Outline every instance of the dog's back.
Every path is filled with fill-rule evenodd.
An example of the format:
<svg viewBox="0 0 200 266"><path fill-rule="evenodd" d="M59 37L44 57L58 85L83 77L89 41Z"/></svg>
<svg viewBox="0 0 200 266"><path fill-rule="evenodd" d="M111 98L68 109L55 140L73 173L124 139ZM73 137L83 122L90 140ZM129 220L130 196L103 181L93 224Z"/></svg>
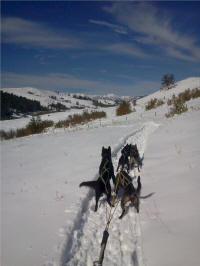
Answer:
<svg viewBox="0 0 200 266"><path fill-rule="evenodd" d="M137 144L133 145L131 145L130 150L130 156L132 156L136 159L134 160L137 160L139 161L140 159L139 150L138 152Z"/></svg>
<svg viewBox="0 0 200 266"><path fill-rule="evenodd" d="M101 152L102 160L99 169L99 173L100 177L104 179L105 182L109 181L112 178L114 184L115 184L115 180L114 169L112 162L111 153L111 148L109 145L108 149L102 147L102 154Z"/></svg>
<svg viewBox="0 0 200 266"><path fill-rule="evenodd" d="M121 219L124 216L125 212L125 204L130 201L131 201L133 205L136 209L139 214L139 199L142 185L141 184L141 180L139 175L138 177L137 184L137 189L135 189L132 182L131 181L127 187L126 187L122 197L121 203L122 213L119 218ZM128 176L130 176L127 173L125 174Z"/></svg>
<svg viewBox="0 0 200 266"><path fill-rule="evenodd" d="M120 157L118 163L117 172L119 168L121 165L121 170L124 170L124 167L127 166L127 170L129 171L129 161L127 153L123 152Z"/></svg>

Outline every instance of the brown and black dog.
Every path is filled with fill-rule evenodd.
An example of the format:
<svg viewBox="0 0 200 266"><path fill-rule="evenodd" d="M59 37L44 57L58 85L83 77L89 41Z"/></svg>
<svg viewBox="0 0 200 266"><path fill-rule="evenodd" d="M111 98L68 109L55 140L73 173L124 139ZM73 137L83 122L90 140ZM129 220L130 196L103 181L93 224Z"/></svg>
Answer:
<svg viewBox="0 0 200 266"><path fill-rule="evenodd" d="M130 162L130 166L128 167L132 168L133 163L136 168L137 166L137 168L140 173L140 167L142 166L141 161L141 159L138 151L137 144L134 145L130 144L129 149Z"/></svg>
<svg viewBox="0 0 200 266"><path fill-rule="evenodd" d="M124 171L122 171L118 173L116 177L116 184L117 188L116 189L116 193L118 193L119 186L120 187L124 189L121 201L122 214L120 215L119 220L120 218L121 220L125 213L125 206L127 202L131 201L134 207L136 208L137 212L139 212L139 200L141 188L141 185L140 176L138 176L138 181L137 179L138 186L137 184L137 189L134 188L131 177Z"/></svg>
<svg viewBox="0 0 200 266"><path fill-rule="evenodd" d="M115 179L114 170L112 162L111 153L111 148L109 145L108 149L102 147L102 154L101 152L102 160L99 169L99 178L95 181L91 181L83 182L79 185L80 187L85 186L87 186L94 189L95 191L96 203L95 207L95 211L97 211L98 207L98 202L103 193L106 194L107 198L107 202L111 205L110 199L111 197L111 190L110 179L112 178L114 185L115 183Z"/></svg>
<svg viewBox="0 0 200 266"><path fill-rule="evenodd" d="M122 150L121 151L121 157L119 159L117 170L118 171L121 165L121 171L125 169L125 165L127 169L128 174L129 172L129 170L132 169L133 166L137 168L140 173L140 168L142 165L140 156L138 151L137 144L134 145L130 144L126 144Z"/></svg>

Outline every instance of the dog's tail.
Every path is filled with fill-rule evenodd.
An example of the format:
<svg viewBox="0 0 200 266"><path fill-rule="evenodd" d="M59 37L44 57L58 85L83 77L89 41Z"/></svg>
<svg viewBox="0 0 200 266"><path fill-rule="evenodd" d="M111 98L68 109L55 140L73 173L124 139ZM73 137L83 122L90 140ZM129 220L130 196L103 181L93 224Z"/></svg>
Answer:
<svg viewBox="0 0 200 266"><path fill-rule="evenodd" d="M136 191L136 192L139 196L141 190L142 184L141 186L140 176L138 176L138 180L137 181L138 185Z"/></svg>
<svg viewBox="0 0 200 266"><path fill-rule="evenodd" d="M79 187L86 186L90 187L94 189L95 189L96 185L96 181L86 181L88 182L84 182L80 183Z"/></svg>

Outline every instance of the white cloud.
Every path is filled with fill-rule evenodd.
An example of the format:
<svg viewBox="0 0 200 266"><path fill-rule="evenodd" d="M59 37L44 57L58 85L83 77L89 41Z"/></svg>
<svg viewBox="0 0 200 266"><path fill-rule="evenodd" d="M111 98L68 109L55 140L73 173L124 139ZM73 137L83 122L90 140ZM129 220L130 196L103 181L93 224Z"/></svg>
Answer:
<svg viewBox="0 0 200 266"><path fill-rule="evenodd" d="M130 82L130 85L124 85L122 84L103 81L99 81L83 79L79 79L71 74L59 73L52 73L44 75L32 75L20 74L9 72L2 72L2 87L8 87L6 88L13 87L34 87L43 89L56 90L65 88L74 89L84 92L88 94L102 94L113 93L121 95L143 95L149 93L159 87L159 83L150 81L146 81Z"/></svg>
<svg viewBox="0 0 200 266"><path fill-rule="evenodd" d="M20 74L9 72L5 72L7 73L2 73L2 82L4 86L9 87L29 86L32 87L55 89L56 88L91 88L95 87L99 88L99 83L95 81L86 80L82 79L78 79L74 76L69 74L61 73L51 73L44 75L21 74Z"/></svg>
<svg viewBox="0 0 200 266"><path fill-rule="evenodd" d="M95 24L108 27L109 28L110 28L116 32L122 34L127 34L127 30L123 27L119 25L117 25L103 21L99 21L91 19L90 18L89 22Z"/></svg>
<svg viewBox="0 0 200 266"><path fill-rule="evenodd" d="M78 39L73 37L67 34L60 34L56 32L56 30L51 29L44 25L34 22L19 18L7 17L9 18L2 18L2 25L1 29L2 35L2 43L12 43L16 44L23 45L23 47L35 47L39 48L58 49L71 49L83 47L83 43Z"/></svg>
<svg viewBox="0 0 200 266"><path fill-rule="evenodd" d="M124 43L117 43L110 45L106 45L101 49L108 51L112 53L125 55L137 57L148 57L140 50L142 49L137 48L134 44Z"/></svg>
<svg viewBox="0 0 200 266"><path fill-rule="evenodd" d="M119 23L128 27L131 31L141 35L134 37L134 39L145 44L155 45L166 52L169 55L180 59L192 61L200 61L200 48L197 44L196 40L190 36L184 35L172 26L172 19L170 15L159 9L150 3L134 3L136 2L128 3L117 2L108 7L104 7L105 11L110 13L116 18Z"/></svg>
<svg viewBox="0 0 200 266"><path fill-rule="evenodd" d="M188 55L177 49L172 47L167 47L166 49L169 55L170 55L177 58L188 61L193 61L193 62L197 61L198 58L193 54L194 55L190 54L190 56L188 53Z"/></svg>

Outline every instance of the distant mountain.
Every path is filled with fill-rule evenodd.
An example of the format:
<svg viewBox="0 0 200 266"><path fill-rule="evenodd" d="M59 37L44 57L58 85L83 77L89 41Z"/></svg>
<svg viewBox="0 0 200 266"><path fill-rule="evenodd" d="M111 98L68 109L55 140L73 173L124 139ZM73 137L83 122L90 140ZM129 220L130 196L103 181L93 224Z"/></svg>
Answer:
<svg viewBox="0 0 200 266"><path fill-rule="evenodd" d="M120 96L113 94L108 94L106 95L90 95L90 99L91 98L94 100L109 104L114 105L112 104L117 104L123 101L130 101L135 98L131 96Z"/></svg>
<svg viewBox="0 0 200 266"><path fill-rule="evenodd" d="M16 88L5 88L1 89L2 91L27 98L27 99L39 101L42 106L47 107L53 108L53 106L58 105L62 105L69 109L94 109L98 108L93 104L93 101L97 101L103 104L108 106L117 104L123 101L130 101L134 99L138 100L137 102L142 104L148 101L153 98L167 98L165 99L171 98L173 94L177 94L189 88L191 89L195 88L200 87L200 78L188 78L182 81L176 82L174 87L168 90L158 90L158 91L146 96L137 97L127 96L119 96L114 94L100 95L86 95L82 93L73 93L75 94L65 92L53 91L34 88L30 87Z"/></svg>
<svg viewBox="0 0 200 266"><path fill-rule="evenodd" d="M2 91L27 98L27 99L39 101L42 106L49 107L56 106L54 105L60 104L64 105L66 108L71 109L82 109L87 108L92 109L96 108L93 103L94 100L99 101L105 105L114 105L124 100L128 101L133 99L133 97L127 96L118 96L114 94L100 95L87 95L80 93L73 93L75 94L65 92L53 91L46 90L29 87L24 87L20 88L5 88L1 89Z"/></svg>
<svg viewBox="0 0 200 266"><path fill-rule="evenodd" d="M65 107L69 109L74 108L80 109L87 108L94 108L91 100L87 100L75 98L72 94L69 94L61 92L57 92L29 87L24 87L22 88L4 88L1 90L8 93L12 93L15 95L24 97L31 100L35 100L39 101L42 106L49 107L59 104L61 104L65 106Z"/></svg>

